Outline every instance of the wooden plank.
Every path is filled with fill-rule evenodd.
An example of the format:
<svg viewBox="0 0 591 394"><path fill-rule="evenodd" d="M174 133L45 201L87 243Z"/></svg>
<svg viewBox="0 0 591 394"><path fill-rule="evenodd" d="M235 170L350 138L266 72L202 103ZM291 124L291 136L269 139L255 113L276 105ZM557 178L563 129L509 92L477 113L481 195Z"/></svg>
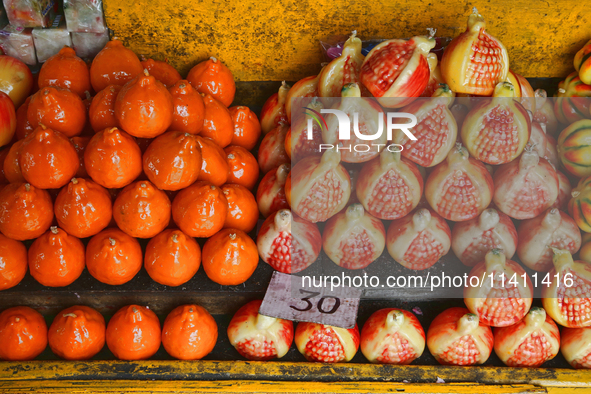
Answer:
<svg viewBox="0 0 591 394"><path fill-rule="evenodd" d="M591 394L591 388L583 388L561 387L547 387L546 389L548 393L549 394Z"/></svg>
<svg viewBox="0 0 591 394"><path fill-rule="evenodd" d="M0 391L4 393L18 393L41 392L49 394L66 392L71 393L153 393L283 393L401 393L409 394L414 393L439 393L443 394L452 393L462 394L475 393L502 394L524 394L547 393L544 388L531 385L484 385L464 383L460 384L416 384L394 383L369 383L365 382L349 383L325 383L313 382L303 385L297 382L247 381L154 381L150 382L140 381L88 381L75 380L71 381L24 381L0 382Z"/></svg>
<svg viewBox="0 0 591 394"><path fill-rule="evenodd" d="M187 362L172 360L131 362L111 361L66 362L58 361L4 362L0 363L0 381L72 379L155 380L264 380L320 382L387 382L434 383L441 379L448 383L459 383L472 382L497 385L526 384L542 386L591 388L591 371L587 370L536 368L518 368L496 367L404 366L345 363L337 364L325 364L302 362L203 361Z"/></svg>
<svg viewBox="0 0 591 394"><path fill-rule="evenodd" d="M465 30L467 17L475 5L486 19L490 33L502 40L509 52L511 68L527 77L562 77L571 72L574 53L590 38L591 10L586 1L558 0L542 1L520 0L474 0L466 3L453 0L370 0L332 1L328 0L304 1L245 0L231 3L221 0L186 1L180 0L103 0L107 24L129 47L138 53L161 59L166 58L184 74L196 63L211 56L216 56L229 66L237 79L242 81L295 80L317 73L324 58L318 41L337 35L347 35L355 29L362 39L379 38L400 38L425 34L428 27L438 28L438 36L454 37Z"/></svg>

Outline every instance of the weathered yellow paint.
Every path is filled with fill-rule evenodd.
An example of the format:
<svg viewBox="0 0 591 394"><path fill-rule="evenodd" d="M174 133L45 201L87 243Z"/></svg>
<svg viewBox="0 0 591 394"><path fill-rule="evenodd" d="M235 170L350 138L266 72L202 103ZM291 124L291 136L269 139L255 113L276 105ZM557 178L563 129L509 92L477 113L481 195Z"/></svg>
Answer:
<svg viewBox="0 0 591 394"><path fill-rule="evenodd" d="M477 393L500 394L542 394L547 392L544 388L531 385L498 385L460 384L416 384L394 383L369 383L365 382L347 383L325 383L311 382L304 385L300 382L252 381L141 381L78 381L24 381L0 382L0 391L4 393L41 392L49 394L58 393L132 393L136 394L141 393L248 393L402 393L439 393L443 394L450 393L462 394Z"/></svg>
<svg viewBox="0 0 591 394"><path fill-rule="evenodd" d="M509 52L511 69L527 77L559 77L567 75L573 68L573 58L578 49L591 37L591 9L587 1L563 0L536 1L526 0L474 0L467 2L447 0L246 0L229 2L222 0L103 0L107 24L129 47L138 53L161 59L166 58L184 74L199 61L215 55L230 67L238 81L295 80L317 73L323 60L319 40L336 35L345 35L356 29L361 39L376 38L400 38L424 34L429 26L439 29L437 35L453 37L465 30L467 17L474 5L486 19L490 33L502 40Z"/></svg>
<svg viewBox="0 0 591 394"><path fill-rule="evenodd" d="M0 362L0 382L26 380L75 379L92 379L99 376L103 379L135 379L142 380L161 379L164 375L167 379L216 380L221 376L235 379L286 380L346 380L362 382L366 381L387 381L400 382L404 380L414 383L435 383L439 377L449 383L475 382L481 384L496 384L500 385L527 384L548 387L578 387L591 389L591 370L492 367L406 366L346 363L334 364L299 362L208 361L204 360L191 362L174 360L157 360L132 362L116 361L91 361L71 362L47 361L13 362Z"/></svg>
<svg viewBox="0 0 591 394"><path fill-rule="evenodd" d="M589 394L591 393L591 389L585 388L581 388L561 387L548 387L547 390L548 394Z"/></svg>

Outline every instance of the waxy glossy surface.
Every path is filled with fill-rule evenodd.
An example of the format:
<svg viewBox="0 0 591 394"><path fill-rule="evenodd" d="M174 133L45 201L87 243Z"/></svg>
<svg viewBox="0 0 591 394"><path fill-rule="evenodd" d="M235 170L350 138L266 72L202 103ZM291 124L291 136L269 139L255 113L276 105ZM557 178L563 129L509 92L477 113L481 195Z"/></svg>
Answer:
<svg viewBox="0 0 591 394"><path fill-rule="evenodd" d="M38 84L41 89L48 86L52 86L67 89L84 99L85 92L91 90L90 77L88 66L81 58L77 57L74 49L69 47L64 47L55 55L49 58L43 65L39 73Z"/></svg>
<svg viewBox="0 0 591 394"><path fill-rule="evenodd" d="M287 178L291 168L291 164L282 164L282 165L268 172L265 175L259 184L257 190L256 199L258 203L260 213L265 217L281 209L289 209L289 205L287 201L285 187Z"/></svg>
<svg viewBox="0 0 591 394"><path fill-rule="evenodd" d="M35 128L42 124L47 127L60 132L69 137L79 135L82 131L86 122L87 110L82 100L77 94L65 89L53 87L46 87L41 89L31 97L27 111L27 117L32 127Z"/></svg>
<svg viewBox="0 0 591 394"><path fill-rule="evenodd" d="M254 300L242 306L234 315L228 326L227 332L230 343L244 357L250 360L255 360L262 361L284 356L290 348L293 341L294 333L293 323L288 320L260 315L258 312L262 302L261 300Z"/></svg>
<svg viewBox="0 0 591 394"><path fill-rule="evenodd" d="M121 188L127 185L137 178L142 171L142 157L140 149L138 145L130 135L116 128L112 128L101 131L95 134L86 148L84 156L85 167L90 177L96 182L102 186L108 188Z"/></svg>
<svg viewBox="0 0 591 394"><path fill-rule="evenodd" d="M115 39L108 42L103 50L101 50L93 60L90 70L91 83L95 92L99 92L109 85L123 85L143 71L143 68L137 56L130 50L124 47L121 41Z"/></svg>
<svg viewBox="0 0 591 394"><path fill-rule="evenodd" d="M224 195L222 189L204 181L199 181L178 193L173 202L172 207L172 216L175 223L182 231L191 236L203 238L210 237L219 231L223 226L227 216L228 204Z"/></svg>
<svg viewBox="0 0 591 394"><path fill-rule="evenodd" d="M26 306L20 306L7 309L0 313L0 340L0 360L18 361L31 360L38 356L47 347L47 327L44 319L42 315L36 311Z"/></svg>
<svg viewBox="0 0 591 394"><path fill-rule="evenodd" d="M72 283L81 275L85 265L85 253L84 246L79 239L66 233L65 231L54 226L48 231L34 241L28 251L28 262L31 275L40 283L45 286L54 287L61 287L66 286Z"/></svg>
<svg viewBox="0 0 591 394"><path fill-rule="evenodd" d="M245 106L236 106L228 108L233 122L233 128L234 132L231 144L234 145L240 146L248 150L252 150L256 146L261 134L261 126L256 114L247 107Z"/></svg>
<svg viewBox="0 0 591 394"><path fill-rule="evenodd" d="M199 246L195 240L191 237L179 230L166 229L150 240L146 248L144 265L148 273L153 280L161 284L169 286L178 286L190 280L199 269L201 260L201 251Z"/></svg>
<svg viewBox="0 0 591 394"><path fill-rule="evenodd" d="M106 332L106 341L109 349L118 359L125 360L137 360L146 359L155 354L159 347L161 342L161 330L160 323L156 314L146 307L135 305L130 305L122 308L115 313L109 322Z"/></svg>
<svg viewBox="0 0 591 394"><path fill-rule="evenodd" d="M140 138L153 138L163 133L168 129L172 122L173 112L173 102L172 97L164 85L158 81L145 70L144 73L125 84L119 93L115 102L115 114L119 126L131 135Z"/></svg>
<svg viewBox="0 0 591 394"><path fill-rule="evenodd" d="M169 131L158 137L148 146L143 156L143 169L149 180L160 189L165 190L180 190L194 183L198 178L201 171L202 161L201 148L196 138L191 134L178 131Z"/></svg>
<svg viewBox="0 0 591 394"><path fill-rule="evenodd" d="M0 235L0 291L16 286L24 277L27 271L27 250L23 243L11 239L1 234Z"/></svg>
<svg viewBox="0 0 591 394"><path fill-rule="evenodd" d="M169 65L167 61L160 61L152 59L148 59L146 60L142 60L141 65L145 69L166 87L169 88L182 79L181 75L177 72L175 68Z"/></svg>
<svg viewBox="0 0 591 394"><path fill-rule="evenodd" d="M0 80L2 81L0 90L10 96L16 108L20 107L25 100L30 94L34 84L33 77L29 67L21 61L15 58L8 56L0 56Z"/></svg>
<svg viewBox="0 0 591 394"><path fill-rule="evenodd" d="M213 281L222 285L236 285L244 283L254 272L258 264L259 258L256 245L252 239L244 232L236 229L223 229L208 239L203 248L203 258L202 263L207 276Z"/></svg>
<svg viewBox="0 0 591 394"><path fill-rule="evenodd" d="M227 107L231 105L234 98L236 88L233 76L230 70L221 62L217 59L213 57L198 64L189 71L187 79L195 89L201 93L209 93Z"/></svg>
<svg viewBox="0 0 591 394"><path fill-rule="evenodd" d="M115 101L122 87L119 85L109 85L104 89L97 93L93 98L88 112L90 123L94 131L98 132L107 128L117 127L118 123L115 114Z"/></svg>
<svg viewBox="0 0 591 394"><path fill-rule="evenodd" d="M169 88L173 103L173 115L171 124L168 130L173 130L193 134L198 134L202 131L204 126L205 108L204 102L202 96L185 80L180 80Z"/></svg>
<svg viewBox="0 0 591 394"><path fill-rule="evenodd" d="M201 133L202 136L212 138L219 146L223 148L227 146L231 143L233 138L234 128L231 115L228 109L221 103L209 94L205 94L203 97L204 106L205 110L204 115L204 124Z"/></svg>
<svg viewBox="0 0 591 394"><path fill-rule="evenodd" d="M109 228L92 237L87 245L86 252L86 265L89 272L92 276L101 282L111 285L118 285L123 284L131 280L141 270L143 257L141 247L136 239L115 228Z"/></svg>
<svg viewBox="0 0 591 394"><path fill-rule="evenodd" d="M138 181L124 188L118 195L113 206L113 217L119 228L129 235L138 238L150 238L155 236L167 227L170 221L171 215L171 204L167 194L156 188L153 184L148 181Z"/></svg>
<svg viewBox="0 0 591 394"><path fill-rule="evenodd" d="M201 148L202 160L201 172L200 172L198 180L210 182L216 186L221 186L227 182L228 176L228 164L226 160L226 155L223 149L215 143L212 139L200 136L198 136L197 140Z"/></svg>
<svg viewBox="0 0 591 394"><path fill-rule="evenodd" d="M257 223L259 215L258 205L252 193L247 189L244 186L232 184L227 184L222 187L222 191L228 203L228 207L226 219L224 223L224 228L235 228L243 231L247 233L254 229Z"/></svg>
<svg viewBox="0 0 591 394"><path fill-rule="evenodd" d="M109 192L104 188L91 180L79 178L73 178L71 182L61 190L56 199L54 207L56 219L58 223L66 232L79 238L84 238L92 236L96 234L108 226L112 217L112 202Z"/></svg>
<svg viewBox="0 0 591 394"><path fill-rule="evenodd" d="M173 357L184 360L197 360L202 358L212 351L216 343L218 335L217 324L211 315L203 307L193 304L188 305L182 305L174 309L167 317L163 325L162 336L162 343L167 352Z"/></svg>
<svg viewBox="0 0 591 394"><path fill-rule="evenodd" d="M60 188L68 183L71 178L75 176L80 164L78 155L71 141L63 134L50 129L46 129L39 127L31 134L26 138L22 146L20 156L18 160L23 177L31 184L36 187L44 189L55 189Z"/></svg>
<svg viewBox="0 0 591 394"><path fill-rule="evenodd" d="M77 305L63 310L56 316L51 325L48 332L48 337L49 345L53 353L64 359L71 360L83 360L90 359L102 349L105 343L105 339L106 327L104 318L99 312L87 306Z"/></svg>
<svg viewBox="0 0 591 394"><path fill-rule="evenodd" d="M0 192L0 232L11 239L20 240L34 239L42 235L51 225L53 218L53 204L50 196L48 192L25 183L14 183L6 186Z"/></svg>

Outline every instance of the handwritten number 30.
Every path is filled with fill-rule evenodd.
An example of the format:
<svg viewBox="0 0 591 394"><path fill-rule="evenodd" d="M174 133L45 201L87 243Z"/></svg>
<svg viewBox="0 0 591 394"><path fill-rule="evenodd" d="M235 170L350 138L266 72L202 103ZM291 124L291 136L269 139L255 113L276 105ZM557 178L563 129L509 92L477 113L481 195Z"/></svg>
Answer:
<svg viewBox="0 0 591 394"><path fill-rule="evenodd" d="M341 302L339 298L331 296L326 296L319 299L316 306L319 312L326 314L333 314L337 311L340 306ZM295 306L290 305L290 309L291 308L298 311L303 312L311 310L314 306L310 299L321 294L318 292L314 292L301 289L300 288L300 292L309 294L309 296L300 299L308 304L303 308L299 308ZM323 307L324 300L330 298L335 300L334 304L330 310L325 310Z"/></svg>

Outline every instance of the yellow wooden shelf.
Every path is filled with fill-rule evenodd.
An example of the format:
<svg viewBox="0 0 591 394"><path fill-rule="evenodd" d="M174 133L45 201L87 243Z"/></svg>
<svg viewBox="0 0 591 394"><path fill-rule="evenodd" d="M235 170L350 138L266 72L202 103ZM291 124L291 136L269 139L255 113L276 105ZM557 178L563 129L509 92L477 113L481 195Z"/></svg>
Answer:
<svg viewBox="0 0 591 394"><path fill-rule="evenodd" d="M68 381L26 381L0 382L0 390L4 393L19 393L36 391L50 394L65 393L135 393L216 393L220 392L229 393L406 393L451 393L466 394L470 393L507 394L535 394L549 393L545 388L531 385L483 385L466 383L440 384L372 383L365 382L349 383L322 383L314 382L303 384L298 382L253 381L158 381Z"/></svg>
<svg viewBox="0 0 591 394"><path fill-rule="evenodd" d="M494 367L403 366L343 363L337 364L231 361L200 361L154 360L133 362L115 361L86 361L78 362L56 361L0 362L0 392L5 393L42 391L49 393L156 392L242 392L247 393L320 392L353 393L383 392L424 393L533 393L575 394L591 393L591 371L568 369L529 369Z"/></svg>

